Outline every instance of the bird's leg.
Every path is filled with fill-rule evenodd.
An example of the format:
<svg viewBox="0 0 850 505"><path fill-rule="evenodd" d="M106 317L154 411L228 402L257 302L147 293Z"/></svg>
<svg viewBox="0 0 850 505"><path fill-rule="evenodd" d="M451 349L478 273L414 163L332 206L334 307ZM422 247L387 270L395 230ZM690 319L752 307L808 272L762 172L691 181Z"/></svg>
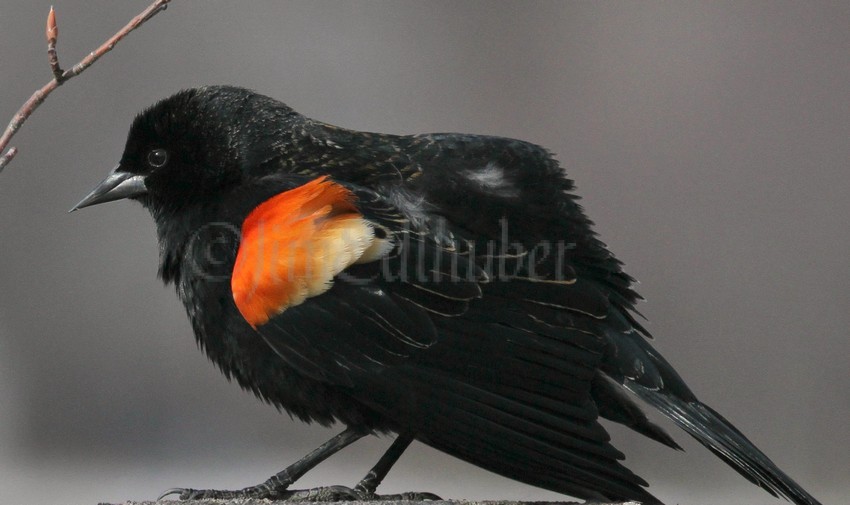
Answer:
<svg viewBox="0 0 850 505"><path fill-rule="evenodd" d="M412 434L399 434L393 443L376 464L367 474L354 488L356 491L365 495L374 494L377 488L386 476L391 468L397 461L413 440Z"/></svg>
<svg viewBox="0 0 850 505"><path fill-rule="evenodd" d="M379 495L375 494L376 489L381 483L391 468L397 461L413 440L413 434L406 433L398 436L394 442L377 463L359 483L354 487L354 491L358 493L363 499L396 500L440 500L440 497L431 493L419 492L407 492L399 494L385 495Z"/></svg>
<svg viewBox="0 0 850 505"><path fill-rule="evenodd" d="M324 460L365 435L362 431L347 428L295 463L260 484L239 490L203 490L179 488L170 489L161 495L158 500L170 495L179 495L179 500L203 499L265 498L280 499L288 499L300 493L312 492L311 496L302 498L316 501L325 501L321 495L323 493L335 499L337 494L348 496L347 488L340 487L318 488L314 490L306 490L288 491L287 487Z"/></svg>
<svg viewBox="0 0 850 505"><path fill-rule="evenodd" d="M360 482L353 489L345 486L334 486L311 489L292 491L286 500L299 501L332 501L355 500L366 501L389 500L440 500L441 498L431 493L419 492L407 492L398 494L378 495L375 491L395 463L414 439L413 435L409 433L404 433L397 436L393 443L376 464Z"/></svg>

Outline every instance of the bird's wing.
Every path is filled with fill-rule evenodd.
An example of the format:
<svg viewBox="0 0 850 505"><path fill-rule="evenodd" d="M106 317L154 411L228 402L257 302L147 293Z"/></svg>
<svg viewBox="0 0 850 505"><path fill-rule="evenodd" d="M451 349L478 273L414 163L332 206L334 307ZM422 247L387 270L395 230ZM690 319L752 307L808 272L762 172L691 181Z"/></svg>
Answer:
<svg viewBox="0 0 850 505"><path fill-rule="evenodd" d="M609 442L609 436L600 424L592 389L607 344L602 329L613 312L602 291L577 276L556 279L550 270L532 279L513 265L510 273L488 272L488 263L503 256L516 260L515 256L497 251L479 257L474 250L474 239L451 223L428 219L401 204L402 198L350 186L359 212L377 229L387 230L394 247L379 261L351 265L334 277L328 289L271 317L255 329L283 360L306 376L344 388L350 396L379 413L397 429L413 431L424 442L490 470L540 486L581 497L656 500L642 489L646 483L619 463L623 456Z"/></svg>
<svg viewBox="0 0 850 505"><path fill-rule="evenodd" d="M631 314L638 298L620 264L594 234L572 191L572 185L546 150L516 140L460 135L431 135L393 139L392 152L403 153L391 165L404 179L403 183L378 182L376 197L362 199L361 210L368 219L401 219L424 248L409 247L395 264L442 265L424 270L430 275L388 279L379 275L360 285L335 281L326 293L284 312L257 330L283 358L302 373L346 387L352 397L427 443L492 471L549 489L588 499L635 499L650 504L658 501L643 489L645 483L618 462L623 456L609 444L607 432L597 423L599 415L628 426L671 447L677 447L670 437L647 419L620 388L624 386L660 410L750 480L797 503L817 503L728 422L696 399L679 375L644 338L649 336ZM464 271L485 274L466 278L449 268L454 258L466 258ZM367 266L354 265L343 273L358 271L361 279ZM459 283L464 297L453 296Z"/></svg>
<svg viewBox="0 0 850 505"><path fill-rule="evenodd" d="M522 283L490 283L484 293L485 300L495 295L507 296L528 315L545 324L563 325L567 320L590 322L597 335L603 335L607 348L598 364L599 372L593 384L592 395L603 417L622 423L668 446L678 447L666 433L650 423L634 404L623 393L622 385L656 408L748 479L775 495L782 495L798 504L814 504L818 502L783 472L728 421L698 400L675 370L647 341L648 333L632 315L638 296L631 287L634 280L622 271L621 264L596 237L572 190L572 183L547 151L531 144L511 139L450 134L414 136L408 148L422 172L416 184L419 193L434 206L434 211L449 218L454 224L490 241L519 243L530 252L543 245L566 240L571 246L556 256L556 261L536 270L546 275L554 271L559 279L575 279L575 284L536 282L518 290ZM530 278L534 277L529 267L535 262L526 261L524 273Z"/></svg>

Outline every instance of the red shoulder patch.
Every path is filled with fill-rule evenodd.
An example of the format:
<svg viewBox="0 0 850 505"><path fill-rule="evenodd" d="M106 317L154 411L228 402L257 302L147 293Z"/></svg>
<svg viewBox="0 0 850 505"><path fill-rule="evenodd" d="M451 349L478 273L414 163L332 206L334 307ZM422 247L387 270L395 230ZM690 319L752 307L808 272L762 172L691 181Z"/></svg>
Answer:
<svg viewBox="0 0 850 505"><path fill-rule="evenodd" d="M322 176L299 187L279 194L263 202L249 214L242 224L242 236L231 280L232 293L237 307L247 322L256 327L265 323L273 316L329 289L334 276L359 259L375 240L373 227L358 211L354 203L355 196L346 188Z"/></svg>

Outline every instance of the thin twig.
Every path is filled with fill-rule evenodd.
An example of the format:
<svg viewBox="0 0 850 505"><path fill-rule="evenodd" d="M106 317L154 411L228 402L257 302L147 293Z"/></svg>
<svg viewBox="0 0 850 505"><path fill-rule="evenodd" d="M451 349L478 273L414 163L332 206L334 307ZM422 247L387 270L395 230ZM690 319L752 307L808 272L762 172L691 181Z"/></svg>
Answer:
<svg viewBox="0 0 850 505"><path fill-rule="evenodd" d="M89 54L69 70L62 71L59 65L56 47L58 32L54 11L52 7L48 15L46 34L48 45L48 59L54 78L40 89L35 91L31 97L27 100L13 117L0 139L0 154L4 151L13 137L33 112L46 98L49 94L66 81L80 74L106 53L113 49L115 45L130 33L161 11L166 9L171 0L157 0L148 7L94 51ZM0 173L19 151L14 147L10 147L0 158Z"/></svg>
<svg viewBox="0 0 850 505"><path fill-rule="evenodd" d="M18 149L15 147L11 147L7 152L0 157L0 171L2 171L2 167L6 165L17 153Z"/></svg>

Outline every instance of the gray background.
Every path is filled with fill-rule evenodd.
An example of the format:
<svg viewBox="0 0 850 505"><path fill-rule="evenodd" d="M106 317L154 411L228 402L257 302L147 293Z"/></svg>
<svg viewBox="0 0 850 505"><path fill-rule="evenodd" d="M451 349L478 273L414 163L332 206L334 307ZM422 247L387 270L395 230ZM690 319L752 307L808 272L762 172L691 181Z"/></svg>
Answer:
<svg viewBox="0 0 850 505"><path fill-rule="evenodd" d="M846 2L557 3L497 2L241 2L179 0L80 77L64 85L38 110L13 143L22 150L0 180L0 502L79 504L149 498L170 486L242 487L265 478L327 438L333 431L294 422L227 383L197 350L175 294L156 279L157 249L151 218L136 205L121 203L65 214L118 160L130 120L142 107L183 87L215 83L240 84L281 99L307 115L349 128L387 132L463 131L518 137L552 148L576 182L600 234L638 279L656 344L703 398L734 422L791 475L825 503L842 503L850 493L850 374L848 370L850 319L850 202L850 4ZM676 430L687 453L677 453L616 428L615 441L628 455L627 464L652 483L652 491L670 503L777 503ZM0 7L0 118L4 123L35 88L49 79L42 32L50 1L2 0ZM406 453L383 490L427 489L447 497L545 499L557 496L489 474L419 445ZM71 65L140 11L148 2L51 0L58 8L61 62ZM359 442L309 475L305 484L356 482L390 441Z"/></svg>

